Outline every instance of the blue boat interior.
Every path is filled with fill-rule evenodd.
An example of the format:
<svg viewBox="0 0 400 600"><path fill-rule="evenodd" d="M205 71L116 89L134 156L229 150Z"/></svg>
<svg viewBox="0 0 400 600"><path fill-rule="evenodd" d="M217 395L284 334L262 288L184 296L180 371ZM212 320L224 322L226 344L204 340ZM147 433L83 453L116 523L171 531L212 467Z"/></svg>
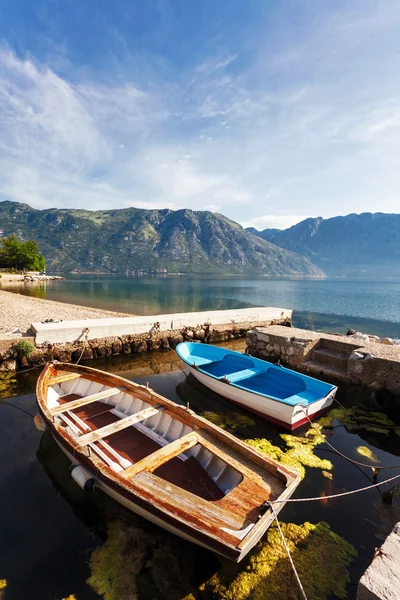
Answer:
<svg viewBox="0 0 400 600"><path fill-rule="evenodd" d="M226 381L241 389L269 397L292 405L300 403L309 404L323 398L332 390L334 386L307 376L256 358L218 347L205 344L189 343L178 344L177 351L180 357L188 364L196 367L199 371L218 379Z"/></svg>

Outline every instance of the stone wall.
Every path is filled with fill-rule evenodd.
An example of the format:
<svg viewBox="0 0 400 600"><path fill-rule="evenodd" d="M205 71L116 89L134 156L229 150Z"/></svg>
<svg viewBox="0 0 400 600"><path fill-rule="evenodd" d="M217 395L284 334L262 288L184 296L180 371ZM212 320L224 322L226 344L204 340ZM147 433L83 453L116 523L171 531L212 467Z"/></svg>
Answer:
<svg viewBox="0 0 400 600"><path fill-rule="evenodd" d="M246 337L248 353L268 361L277 362L300 371L336 384L349 384L363 386L373 391L379 390L386 391L400 400L400 346L372 340L351 336L328 334L292 328L288 329L280 326L272 326L264 328L256 328L248 333Z"/></svg>
<svg viewBox="0 0 400 600"><path fill-rule="evenodd" d="M87 339L77 342L59 344L47 342L36 346L34 351L25 357L20 356L15 345L22 339L33 342L35 338L19 338L0 346L0 371L15 371L21 369L41 366L52 360L58 360L64 362L73 362L107 357L112 355L138 353L173 348L179 343L185 341L192 341L210 343L216 343L234 339L244 337L248 331L256 326L264 326L274 323L289 322L287 317L280 319L269 321L241 323L231 323L220 325L203 324L192 327L185 327L180 330L173 330L161 331L155 327L149 334L126 335L95 339Z"/></svg>

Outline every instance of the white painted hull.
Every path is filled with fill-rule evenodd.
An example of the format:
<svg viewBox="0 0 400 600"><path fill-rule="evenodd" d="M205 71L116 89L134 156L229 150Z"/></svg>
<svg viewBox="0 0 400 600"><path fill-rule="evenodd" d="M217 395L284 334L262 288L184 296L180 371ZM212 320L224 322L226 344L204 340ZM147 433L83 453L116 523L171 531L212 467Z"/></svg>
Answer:
<svg viewBox="0 0 400 600"><path fill-rule="evenodd" d="M148 520L167 531L183 539L212 551L216 553L216 550L207 546L206 544L203 544L196 539L186 534L140 507L133 502L129 501L127 498L120 494L100 480L96 480L96 487L100 489L109 496L129 510L141 517ZM60 444L56 437L53 436L57 444L65 455L66 455L72 464L79 464L74 459L72 454L68 452L62 444Z"/></svg>
<svg viewBox="0 0 400 600"><path fill-rule="evenodd" d="M252 411L260 414L273 421L285 424L288 428L292 429L300 425L301 421L307 420L307 415L310 419L315 415L327 409L332 403L335 395L336 389L332 391L329 395L307 406L291 405L251 392L247 391L223 382L203 373L188 365L188 367L192 375L205 386L222 396Z"/></svg>

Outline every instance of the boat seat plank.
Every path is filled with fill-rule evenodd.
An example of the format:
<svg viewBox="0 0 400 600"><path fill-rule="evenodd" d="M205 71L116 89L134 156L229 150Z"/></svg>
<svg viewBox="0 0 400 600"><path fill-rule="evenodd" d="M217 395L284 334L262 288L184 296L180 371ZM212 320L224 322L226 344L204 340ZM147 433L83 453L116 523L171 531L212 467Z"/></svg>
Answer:
<svg viewBox="0 0 400 600"><path fill-rule="evenodd" d="M110 388L108 389L89 396L85 396L79 399L64 403L56 407L49 409L50 414L53 416L69 410L73 410L87 404L119 394L126 390L123 388Z"/></svg>
<svg viewBox="0 0 400 600"><path fill-rule="evenodd" d="M82 447L88 444L101 439L147 419L161 412L165 408L158 404L157 406L149 407L139 412L118 420L117 421L86 434L80 437L79 442Z"/></svg>
<svg viewBox="0 0 400 600"><path fill-rule="evenodd" d="M197 432L192 432L184 436L175 440L167 445L160 448L149 456L139 461L132 466L121 473L122 476L129 479L133 477L144 470L149 471L153 471L161 465L171 459L192 447L198 443L199 438Z"/></svg>
<svg viewBox="0 0 400 600"><path fill-rule="evenodd" d="M75 373L67 373L63 374L57 375L55 377L51 378L50 383L51 387L53 385L72 380L75 380L81 377L81 374Z"/></svg>
<svg viewBox="0 0 400 600"><path fill-rule="evenodd" d="M220 506L220 501L216 502L206 500L183 489L169 482L166 487L164 480L153 473L142 471L135 477L134 481L135 487L145 492L155 505L159 505L163 510L167 510L180 518L184 521L194 523L201 529L208 529L215 535L225 537L224 532L220 531L222 527L235 530L239 530L248 525L249 523L236 513L228 511Z"/></svg>

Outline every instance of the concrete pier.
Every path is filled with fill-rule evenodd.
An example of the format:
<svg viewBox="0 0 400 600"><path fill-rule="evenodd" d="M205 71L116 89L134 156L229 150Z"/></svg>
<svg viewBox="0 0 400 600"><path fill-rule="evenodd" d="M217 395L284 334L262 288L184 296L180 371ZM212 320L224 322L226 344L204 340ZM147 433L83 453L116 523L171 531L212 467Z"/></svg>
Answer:
<svg viewBox="0 0 400 600"><path fill-rule="evenodd" d="M245 309L199 312L119 318L93 319L81 321L64 321L57 323L32 323L32 330L37 346L46 342L61 344L82 341L83 337L89 340L130 335L150 334L156 330L159 332L174 331L206 325L210 327L228 324L233 325L254 324L290 321L292 314L291 310L272 307L260 307Z"/></svg>
<svg viewBox="0 0 400 600"><path fill-rule="evenodd" d="M324 379L336 384L351 384L363 386L372 390L384 390L389 392L395 397L400 399L400 345L387 345L350 336L329 334L287 327L275 326L256 328L248 333L246 340L249 353L262 359L274 362L279 361L288 366L318 378Z"/></svg>
<svg viewBox="0 0 400 600"><path fill-rule="evenodd" d="M380 549L376 551L373 561L363 575L359 583L357 593L357 600L400 600L400 523L397 523L392 532L388 537Z"/></svg>
<svg viewBox="0 0 400 600"><path fill-rule="evenodd" d="M20 351L18 342L14 343L10 342L8 346L0 349L0 371L14 371L21 368L40 366L51 360L58 360L64 362L72 362L106 357L111 355L137 353L162 349L174 348L181 341L193 341L215 343L244 337L249 330L255 327L273 324L291 324L292 311L273 307L261 307L248 309L186 313L137 317L94 319L45 323L33 323L31 327L32 337L28 340L34 343L34 350L27 354Z"/></svg>

